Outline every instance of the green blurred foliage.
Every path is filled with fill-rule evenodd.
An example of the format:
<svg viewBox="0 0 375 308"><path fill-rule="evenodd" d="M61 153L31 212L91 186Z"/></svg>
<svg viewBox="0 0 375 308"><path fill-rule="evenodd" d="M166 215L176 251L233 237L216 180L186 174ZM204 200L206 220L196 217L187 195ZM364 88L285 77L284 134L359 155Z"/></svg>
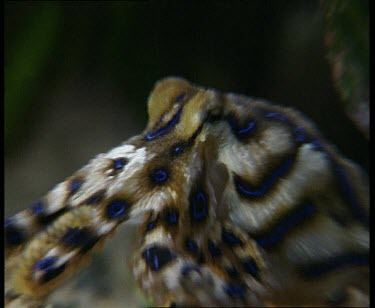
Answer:
<svg viewBox="0 0 375 308"><path fill-rule="evenodd" d="M20 125L20 121L26 116L27 111L30 107L30 97L36 94L40 80L40 76L45 68L49 61L51 51L56 43L56 34L58 29L59 17L59 9L54 5L49 4L42 7L30 17L27 23L17 36L12 35L9 29L6 34L10 47L6 49L5 58L5 136L6 146L19 133L17 130Z"/></svg>
<svg viewBox="0 0 375 308"><path fill-rule="evenodd" d="M326 22L325 26L328 57L333 67L333 79L342 97L347 113L365 134L369 135L369 28L369 2L364 0L360 1L346 0L326 0L322 2Z"/></svg>
<svg viewBox="0 0 375 308"><path fill-rule="evenodd" d="M198 84L222 90L247 94L298 108L312 118L331 140L350 157L364 165L368 165L367 142L356 128L347 120L339 98L332 87L330 68L325 58L326 52L323 42L323 20L319 2L295 0L283 1L222 1L180 2L160 0L156 1L50 1L10 1L5 3L5 147L8 155L26 138L35 125L35 119L42 117L50 95L54 92L58 84L73 75L79 75L94 81L104 80L120 90L128 102L133 102L131 108L125 106L124 112L130 113L141 123L145 124L147 119L145 111L146 98L154 83L159 79L169 75L180 75ZM348 30L360 33L364 24L359 25L354 22L347 25ZM353 150L351 140L357 140L357 151ZM332 126L332 114L340 125Z"/></svg>

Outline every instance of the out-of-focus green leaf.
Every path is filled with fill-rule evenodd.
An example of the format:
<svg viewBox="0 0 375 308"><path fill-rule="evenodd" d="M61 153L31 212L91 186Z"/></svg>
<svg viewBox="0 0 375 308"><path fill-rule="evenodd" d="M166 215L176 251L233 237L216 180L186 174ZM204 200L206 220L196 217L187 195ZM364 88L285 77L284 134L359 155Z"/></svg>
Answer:
<svg viewBox="0 0 375 308"><path fill-rule="evenodd" d="M348 115L367 137L369 136L369 3L365 0L322 0L322 6L326 21L325 38L328 49L328 57L332 67L333 78L345 105L345 109Z"/></svg>
<svg viewBox="0 0 375 308"><path fill-rule="evenodd" d="M34 95L36 90L44 90L36 87L40 82L40 75L42 71L48 63L45 59L49 59L52 46L56 41L56 33L58 28L59 14L59 7L55 4L47 3L42 9L37 11L30 22L28 27L24 27L16 41L5 55L5 145L11 143L17 133L18 123L23 120L30 106L31 100L30 98Z"/></svg>

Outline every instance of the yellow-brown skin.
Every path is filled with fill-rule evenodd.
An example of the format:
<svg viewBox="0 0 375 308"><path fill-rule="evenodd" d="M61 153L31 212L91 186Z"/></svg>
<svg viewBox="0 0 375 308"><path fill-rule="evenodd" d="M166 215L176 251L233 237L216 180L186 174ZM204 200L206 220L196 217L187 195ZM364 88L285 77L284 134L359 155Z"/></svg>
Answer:
<svg viewBox="0 0 375 308"><path fill-rule="evenodd" d="M25 240L19 245L6 245L6 295L7 303L24 298L31 302L43 299L69 275L78 269L87 258L87 254L112 234L120 224L127 221L140 222L138 248L134 254L133 271L141 287L159 305L171 304L196 306L325 305L365 304L368 297L368 265L350 265L313 279L301 276L300 267L345 253L368 253L368 230L365 224L352 214L338 181L335 167L343 169L354 195L364 212L368 215L368 186L366 177L356 165L339 155L333 146L324 140L310 122L297 112L259 100L198 87L181 78L170 77L157 82L148 100L149 122L144 132L105 154L100 154L74 175L48 193L43 199L46 204L42 216L49 219L47 224L41 224L32 210L28 209L12 217L11 228L24 232ZM274 232L288 219L287 215L299 212L300 202L313 202L315 213L291 226L272 249L260 247L251 237ZM67 245L62 239L71 228L85 228L99 240L86 251ZM68 260L65 270L46 282L41 280L50 270L35 270L35 264L51 255L61 262ZM238 182L248 187L266 187L258 197L241 195ZM126 205L126 215L112 217L109 210L111 203L117 200ZM195 218L193 200L198 200L198 212L203 210L199 206L205 205L206 213L203 219ZM250 258L255 265L257 274L248 274L242 264ZM224 241L223 230L231 233L241 244L232 245ZM275 181L271 175L289 159L293 162L286 171L280 171ZM199 253L195 254L186 247L186 239L195 240ZM152 178L159 169L168 175L160 184ZM222 250L220 257L213 255L209 247L209 240ZM341 302L332 299L337 292L346 292L347 297ZM178 211L177 223L166 218L171 211ZM119 158L125 158L125 164L116 170L114 163ZM83 184L75 191L71 191L72 184L79 179ZM228 271L232 267L236 268L238 276L232 278ZM99 195L102 199L88 206L93 197ZM345 227L334 219L338 216L346 221ZM282 115L284 120L269 117L271 113ZM156 219L156 225L148 231L149 223ZM296 135L296 130L302 130L306 138ZM236 284L235 290L227 291L230 284ZM154 252L158 256L157 264L151 256ZM317 149L313 144L316 140L321 144ZM203 192L204 198L198 199L199 192Z"/></svg>

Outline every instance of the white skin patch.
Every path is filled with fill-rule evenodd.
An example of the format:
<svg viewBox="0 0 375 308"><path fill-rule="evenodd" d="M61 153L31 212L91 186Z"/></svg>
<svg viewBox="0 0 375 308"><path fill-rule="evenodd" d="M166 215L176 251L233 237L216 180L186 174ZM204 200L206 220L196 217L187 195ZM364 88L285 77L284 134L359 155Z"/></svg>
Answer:
<svg viewBox="0 0 375 308"><path fill-rule="evenodd" d="M65 207L65 200L68 193L67 188L66 189L67 183L65 182L58 184L52 191L51 190L47 196L47 203L48 205L46 209L46 213L49 214L56 212L62 208Z"/></svg>
<svg viewBox="0 0 375 308"><path fill-rule="evenodd" d="M143 170L143 168L148 160L152 159L151 155L147 156L147 149L145 148L141 148L130 154L127 154L126 159L128 159L128 163L124 167L122 172L118 176L113 184L108 189L108 194L109 196L118 194L125 189L128 184L127 181L131 182L132 178L138 173ZM134 183L135 185L139 185L138 183Z"/></svg>
<svg viewBox="0 0 375 308"><path fill-rule="evenodd" d="M120 157L131 157L132 154L133 156L136 149L135 146L129 144L125 144L118 147L116 147L111 150L106 154L105 155L106 158L109 158L114 159Z"/></svg>
<svg viewBox="0 0 375 308"><path fill-rule="evenodd" d="M114 222L104 223L101 224L97 231L97 234L100 236L104 235L108 233L113 230L116 225L116 224L115 220Z"/></svg>

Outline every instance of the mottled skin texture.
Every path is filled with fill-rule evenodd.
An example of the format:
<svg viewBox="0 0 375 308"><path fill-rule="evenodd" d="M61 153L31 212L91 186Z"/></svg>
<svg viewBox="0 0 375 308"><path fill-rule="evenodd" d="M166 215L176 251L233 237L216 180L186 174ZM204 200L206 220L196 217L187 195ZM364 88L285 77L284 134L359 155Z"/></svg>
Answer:
<svg viewBox="0 0 375 308"><path fill-rule="evenodd" d="M22 301L30 307L41 301L68 276L83 264L91 252L123 223L131 221L140 225L137 249L134 253L133 272L141 288L159 305L219 306L342 305L368 305L369 280L368 259L369 242L368 225L368 179L357 166L340 155L334 147L324 140L312 123L294 110L273 105L263 101L234 94L226 94L195 86L181 78L166 78L156 84L148 101L149 122L144 132L105 154L99 155L29 208L5 221L6 265L6 304Z"/></svg>

